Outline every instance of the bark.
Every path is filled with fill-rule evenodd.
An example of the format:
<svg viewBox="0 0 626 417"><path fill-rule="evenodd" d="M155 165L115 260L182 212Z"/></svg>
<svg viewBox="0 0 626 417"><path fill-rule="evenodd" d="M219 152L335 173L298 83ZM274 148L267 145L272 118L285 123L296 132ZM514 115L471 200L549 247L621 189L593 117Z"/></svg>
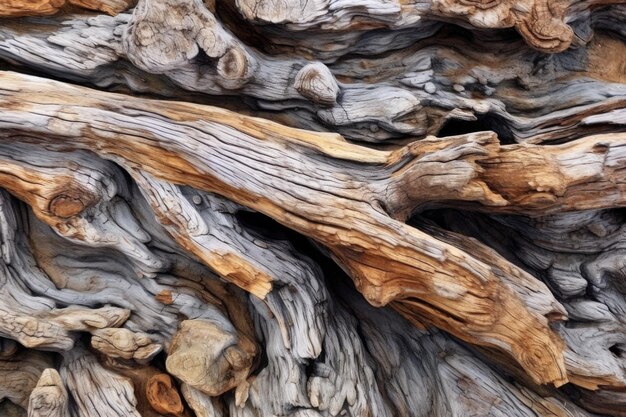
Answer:
<svg viewBox="0 0 626 417"><path fill-rule="evenodd" d="M612 1L418 1L242 0L220 2L193 0L10 0L0 6L0 382L0 414L38 416L201 416L559 416L626 415L626 304L624 278L626 179L626 6Z"/></svg>

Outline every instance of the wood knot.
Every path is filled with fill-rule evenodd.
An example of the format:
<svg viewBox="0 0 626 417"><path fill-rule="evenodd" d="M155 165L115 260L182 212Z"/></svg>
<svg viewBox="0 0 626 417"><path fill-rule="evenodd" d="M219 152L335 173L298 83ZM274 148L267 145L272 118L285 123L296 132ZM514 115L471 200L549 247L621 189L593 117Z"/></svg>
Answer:
<svg viewBox="0 0 626 417"><path fill-rule="evenodd" d="M166 415L182 415L184 408L179 393L174 385L171 377L167 374L161 373L152 376L148 381L146 388L146 397L151 407L158 413Z"/></svg>
<svg viewBox="0 0 626 417"><path fill-rule="evenodd" d="M184 320L179 330L173 337L166 362L167 372L189 385L211 396L217 396L237 386L246 380L252 367L256 353L256 345L244 336L235 333L230 329L223 328L211 321L203 319Z"/></svg>
<svg viewBox="0 0 626 417"><path fill-rule="evenodd" d="M607 154L610 149L610 144L606 143L599 142L595 144L594 144L592 148L592 152L598 154Z"/></svg>
<svg viewBox="0 0 626 417"><path fill-rule="evenodd" d="M240 88L248 82L252 77L255 67L255 60L247 54L241 48L233 47L226 52L219 60L217 64L217 71L220 76L218 81L221 86L227 89L236 89Z"/></svg>
<svg viewBox="0 0 626 417"><path fill-rule="evenodd" d="M240 371L246 369L250 367L252 363L252 358L238 347L234 345L230 346L225 350L224 355L227 361L232 367L236 371Z"/></svg>
<svg viewBox="0 0 626 417"><path fill-rule="evenodd" d="M90 201L85 203L85 199L80 197L80 196L64 193L58 195L51 200L49 204L49 210L54 216L66 219L75 216L79 214L88 207ZM89 198L88 200L93 200Z"/></svg>
<svg viewBox="0 0 626 417"><path fill-rule="evenodd" d="M520 353L520 363L527 371L536 382L543 384L551 383L558 387L568 382L562 352L562 347L552 341L547 341L547 343L538 343L528 340Z"/></svg>
<svg viewBox="0 0 626 417"><path fill-rule="evenodd" d="M316 103L330 106L335 104L339 93L339 87L334 77L326 65L316 62L304 66L297 74L293 85L300 94Z"/></svg>
<svg viewBox="0 0 626 417"><path fill-rule="evenodd" d="M557 3L553 3L541 1L536 1L529 15L519 21L516 25L517 29L530 45L545 52L556 53L566 50L571 44L574 37L574 33L570 26L564 22L564 8Z"/></svg>

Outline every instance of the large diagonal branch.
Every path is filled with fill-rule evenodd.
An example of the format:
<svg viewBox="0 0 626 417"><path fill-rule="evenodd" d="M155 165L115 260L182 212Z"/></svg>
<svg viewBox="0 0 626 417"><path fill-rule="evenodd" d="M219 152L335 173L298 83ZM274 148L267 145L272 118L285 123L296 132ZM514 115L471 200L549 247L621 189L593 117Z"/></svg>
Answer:
<svg viewBox="0 0 626 417"><path fill-rule="evenodd" d="M261 212L325 245L371 303L379 306L395 300L394 305L412 320L434 324L469 342L506 351L538 382L566 382L561 343L548 327L548 318L563 318L563 311L545 286L511 265L493 267L397 220L423 205L464 201L497 210L516 212L567 209L599 207L616 204L622 197L621 171L611 167L620 161L621 137L589 138L567 145L547 148L519 147L500 147L494 135L488 133L419 142L394 152L377 151L349 144L338 135L308 132L210 107L180 103L139 100L11 73L0 73L0 126L3 140L31 141L51 150L91 150L128 168L139 167L163 180L215 192ZM515 162L527 168L515 157L526 158L531 151L549 163L560 183L519 186ZM602 170L577 170L574 157L601 142L602 161L592 161ZM612 177L604 186L605 195L615 196L608 202L587 194L581 183L593 184L603 179L603 175ZM526 192L529 186L541 197L548 193L554 197L525 200L515 192ZM529 172L540 172L533 164Z"/></svg>

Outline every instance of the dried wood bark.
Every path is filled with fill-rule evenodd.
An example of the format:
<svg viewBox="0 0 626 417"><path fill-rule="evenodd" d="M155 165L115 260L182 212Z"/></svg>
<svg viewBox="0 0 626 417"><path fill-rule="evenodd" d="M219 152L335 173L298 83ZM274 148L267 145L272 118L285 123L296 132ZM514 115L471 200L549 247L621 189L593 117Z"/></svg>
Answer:
<svg viewBox="0 0 626 417"><path fill-rule="evenodd" d="M624 250L626 239L626 6L619 1L544 0L510 1L459 0L342 2L333 0L137 0L8 0L0 5L0 370L0 416L235 416L626 416L626 298Z"/></svg>

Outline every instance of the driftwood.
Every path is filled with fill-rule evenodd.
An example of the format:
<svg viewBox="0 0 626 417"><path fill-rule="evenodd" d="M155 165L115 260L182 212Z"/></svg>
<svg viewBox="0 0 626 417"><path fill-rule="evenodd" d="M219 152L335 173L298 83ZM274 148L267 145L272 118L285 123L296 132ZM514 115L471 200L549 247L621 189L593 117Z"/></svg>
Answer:
<svg viewBox="0 0 626 417"><path fill-rule="evenodd" d="M626 416L626 287L624 283L626 228L626 6L612 1L430 1L242 0L218 2L206 0L10 0L0 4L0 382L0 416L242 416Z"/></svg>

